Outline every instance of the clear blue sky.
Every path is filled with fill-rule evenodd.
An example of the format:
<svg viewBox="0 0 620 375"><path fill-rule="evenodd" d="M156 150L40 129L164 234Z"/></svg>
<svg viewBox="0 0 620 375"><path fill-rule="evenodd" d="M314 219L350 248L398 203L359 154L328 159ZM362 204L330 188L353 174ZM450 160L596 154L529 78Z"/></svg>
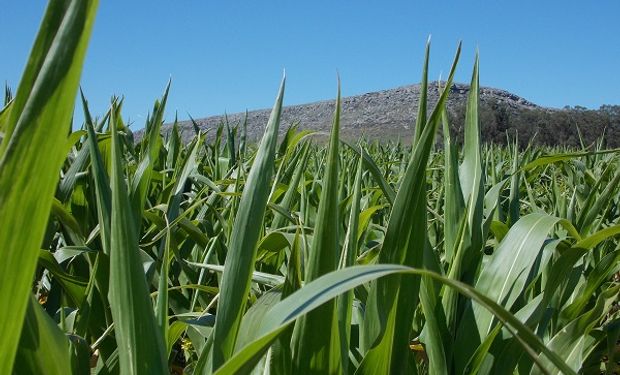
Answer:
<svg viewBox="0 0 620 375"><path fill-rule="evenodd" d="M579 1L575 0L528 1L295 1L101 0L99 10L82 77L82 86L95 113L103 114L112 94L125 95L124 116L134 122L133 129L141 128L155 98L160 96L168 79L173 79L166 119L172 120L176 110L184 120L189 112L194 118L272 106L283 68L287 73L286 105L332 98L336 92L336 71L341 74L343 95L352 95L419 82L425 39L432 33L431 78L435 79L448 70L458 41L462 39L464 48L457 81L468 82L476 46L481 50L481 84L509 90L539 104L549 106L580 105L596 109L602 104L620 104L620 0ZM16 87L46 4L43 0L2 0L0 16L0 79Z"/></svg>

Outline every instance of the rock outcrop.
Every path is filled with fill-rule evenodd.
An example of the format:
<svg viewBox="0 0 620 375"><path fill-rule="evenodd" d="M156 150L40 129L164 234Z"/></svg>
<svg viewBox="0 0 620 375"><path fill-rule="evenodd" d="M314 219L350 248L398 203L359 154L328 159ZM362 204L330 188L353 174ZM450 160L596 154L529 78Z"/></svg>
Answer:
<svg viewBox="0 0 620 375"><path fill-rule="evenodd" d="M370 139L393 139L399 137L409 137L412 133L412 128L415 121L420 93L420 85L410 85L392 89L343 98L341 114L341 134L343 138L353 139L364 136ZM283 109L280 128L283 133L291 124L299 122L299 129L309 129L321 132L329 132L336 100L327 100L301 105L288 106ZM481 104L499 104L515 110L540 108L535 104L504 90L483 87L479 90ZM247 116L248 139L255 140L262 135L270 113L270 109L248 111ZM448 108L452 109L466 102L469 91L469 85L453 83L448 101ZM202 129L215 128L225 120L225 116L213 116L196 120ZM433 108L439 97L439 86L437 82L431 82L428 90L429 112ZM194 136L194 130L190 121L184 121L179 124L183 139L186 141ZM245 112L227 115L229 123L233 126L244 122ZM164 133L170 130L170 123L164 127ZM137 138L141 136L138 131Z"/></svg>

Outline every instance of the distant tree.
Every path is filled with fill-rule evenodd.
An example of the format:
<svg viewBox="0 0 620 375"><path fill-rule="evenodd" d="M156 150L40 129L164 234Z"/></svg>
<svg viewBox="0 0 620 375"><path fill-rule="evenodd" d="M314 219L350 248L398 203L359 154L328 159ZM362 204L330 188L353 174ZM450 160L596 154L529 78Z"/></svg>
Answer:
<svg viewBox="0 0 620 375"><path fill-rule="evenodd" d="M602 137L604 147L620 147L620 105L604 105L596 110L589 109L582 106L566 106L562 110L514 108L502 103L481 103L479 110L479 117L483 140L494 143L505 144L508 139L513 139L517 134L522 147L531 142L535 145L564 145L572 147L581 147L580 132L585 146L592 146ZM462 142L465 114L466 110L465 105L461 104L451 109L449 116L453 135L457 142Z"/></svg>

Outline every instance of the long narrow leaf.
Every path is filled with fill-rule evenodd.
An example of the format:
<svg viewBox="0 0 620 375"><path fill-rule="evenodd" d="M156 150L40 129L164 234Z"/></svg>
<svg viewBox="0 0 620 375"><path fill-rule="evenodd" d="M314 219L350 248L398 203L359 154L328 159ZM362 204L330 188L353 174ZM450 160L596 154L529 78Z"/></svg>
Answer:
<svg viewBox="0 0 620 375"><path fill-rule="evenodd" d="M95 16L97 1L62 0L51 2L47 9L10 111L8 120L4 127L4 137L0 146L0 253L0 306L11 307L0 309L0 373L11 373L26 309L39 250L45 231L61 165L66 156L68 132L83 61Z"/></svg>
<svg viewBox="0 0 620 375"><path fill-rule="evenodd" d="M283 78L278 95L252 168L248 176L232 230L232 236L226 261L220 291L220 301L218 305L214 330L213 359L212 365L214 371L225 362L233 353L241 318L249 289L256 256L256 249L262 222L267 203L269 192L269 185L273 171L276 145L284 91L285 79Z"/></svg>

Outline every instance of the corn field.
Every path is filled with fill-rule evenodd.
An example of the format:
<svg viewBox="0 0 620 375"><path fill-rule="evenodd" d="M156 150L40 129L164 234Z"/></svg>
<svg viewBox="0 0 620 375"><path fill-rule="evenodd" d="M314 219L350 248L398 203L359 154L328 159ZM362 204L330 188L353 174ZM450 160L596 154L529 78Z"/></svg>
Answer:
<svg viewBox="0 0 620 375"><path fill-rule="evenodd" d="M618 372L620 327L618 302L620 261L620 152L593 145L581 149L520 147L516 139L507 148L482 143L478 115L478 58L473 67L462 146L451 138L446 102L450 90L444 90L435 108L426 107L430 44L426 47L420 103L410 143L340 142L340 83L328 142L315 142L316 133L279 123L286 88L283 77L264 135L258 144L247 141L245 125L224 123L214 130L195 127L195 138L183 144L178 125L161 135L169 87L154 105L139 142L121 118L122 100L114 97L106 114L94 117L83 94L76 105L86 119L79 130L72 130L72 119L83 61L96 12L97 0L51 0L15 96L7 88L0 125L0 374L594 374ZM445 87L451 87L459 58L459 44Z"/></svg>

